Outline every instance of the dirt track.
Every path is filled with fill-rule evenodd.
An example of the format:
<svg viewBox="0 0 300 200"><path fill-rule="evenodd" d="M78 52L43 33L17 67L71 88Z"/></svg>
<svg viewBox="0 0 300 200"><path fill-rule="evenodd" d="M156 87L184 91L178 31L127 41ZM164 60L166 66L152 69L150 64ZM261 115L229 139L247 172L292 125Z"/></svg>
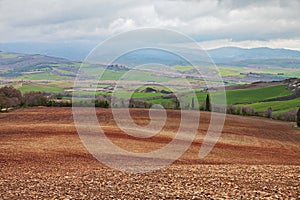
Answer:
<svg viewBox="0 0 300 200"><path fill-rule="evenodd" d="M173 165L155 172L144 174L129 174L116 171L105 166L92 157L81 143L73 123L71 108L42 108L34 108L22 109L0 115L1 128L0 133L0 165L1 169L0 178L0 199L53 198L63 199L68 198L78 199L105 198L152 198L156 199L167 198L181 198L185 199L217 197L252 198L256 197L300 199L300 131L292 128L293 123L289 123L253 117L246 117L228 115L222 135L212 152L204 159L200 160L197 156L210 119L209 113L201 113L199 133L188 151L177 161ZM101 123L105 125L106 134L114 143L127 150L139 152L146 152L160 148L172 140L172 134L168 134L177 130L180 115L178 111L168 111L168 122L163 134L147 139L137 139L127 135L116 127L109 109L98 109L97 114ZM148 111L139 109L130 112L140 125L148 122Z"/></svg>

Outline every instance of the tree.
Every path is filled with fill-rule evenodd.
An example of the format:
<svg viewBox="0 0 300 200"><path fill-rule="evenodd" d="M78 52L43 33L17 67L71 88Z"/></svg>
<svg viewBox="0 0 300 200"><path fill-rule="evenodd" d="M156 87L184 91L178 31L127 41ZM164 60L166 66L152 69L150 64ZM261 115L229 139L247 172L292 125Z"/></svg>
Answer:
<svg viewBox="0 0 300 200"><path fill-rule="evenodd" d="M3 94L0 93L0 109L5 108L11 107L8 105L9 99L10 98L8 98Z"/></svg>
<svg viewBox="0 0 300 200"><path fill-rule="evenodd" d="M46 97L40 92L31 92L24 94L22 102L24 105L31 106L42 106L47 105L48 101Z"/></svg>
<svg viewBox="0 0 300 200"><path fill-rule="evenodd" d="M0 98L1 109L2 108L16 107L20 106L22 98L22 95L20 91L16 89L11 86L6 86L1 88L0 89L1 100Z"/></svg>
<svg viewBox="0 0 300 200"><path fill-rule="evenodd" d="M191 106L193 110L194 108L194 96L192 99Z"/></svg>
<svg viewBox="0 0 300 200"><path fill-rule="evenodd" d="M180 109L180 104L179 100L175 97L174 101L173 99L174 103L174 108L176 109Z"/></svg>
<svg viewBox="0 0 300 200"><path fill-rule="evenodd" d="M299 107L297 114L297 120L296 118L297 122L297 126L300 127L300 109Z"/></svg>
<svg viewBox="0 0 300 200"><path fill-rule="evenodd" d="M108 108L109 108L109 102L108 101L103 99L104 100L98 100L98 98L95 102L95 107Z"/></svg>
<svg viewBox="0 0 300 200"><path fill-rule="evenodd" d="M210 98L209 94L207 94L205 106L205 111L211 111L211 105Z"/></svg>

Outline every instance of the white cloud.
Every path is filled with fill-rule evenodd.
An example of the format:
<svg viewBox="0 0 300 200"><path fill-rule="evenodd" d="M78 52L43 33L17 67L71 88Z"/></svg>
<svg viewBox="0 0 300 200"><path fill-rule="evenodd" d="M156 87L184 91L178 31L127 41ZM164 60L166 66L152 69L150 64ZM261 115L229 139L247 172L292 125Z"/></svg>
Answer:
<svg viewBox="0 0 300 200"><path fill-rule="evenodd" d="M136 22L131 19L129 19L119 18L115 20L111 23L109 25L108 29L111 30L112 33L116 33L122 31L128 31L133 29L136 28Z"/></svg>
<svg viewBox="0 0 300 200"><path fill-rule="evenodd" d="M281 47L288 47L297 48L294 42L295 38L300 38L300 1L295 0L287 1L252 1L216 0L210 1L206 0L202 1L161 1L157 0L151 1L127 0L128 1L94 0L85 1L83 0L51 0L47 1L33 0L0 0L0 42L37 41L57 41L88 40L102 40L113 34L137 28L146 27L156 27L173 29L187 34L199 41L206 40L215 40L234 45L271 45ZM233 41L241 41L239 42L228 42L226 38L232 38Z"/></svg>

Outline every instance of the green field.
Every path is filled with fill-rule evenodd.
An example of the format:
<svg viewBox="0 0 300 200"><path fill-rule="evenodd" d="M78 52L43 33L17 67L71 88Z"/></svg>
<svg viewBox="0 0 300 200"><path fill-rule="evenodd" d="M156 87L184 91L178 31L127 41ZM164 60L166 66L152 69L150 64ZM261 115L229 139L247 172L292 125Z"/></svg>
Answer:
<svg viewBox="0 0 300 200"><path fill-rule="evenodd" d="M276 86L273 86L254 89L233 90L227 90L226 92L227 104L231 104L248 103L253 103L268 99L276 98L277 97L286 96L291 94L291 92L285 89L285 85L280 85ZM198 100L199 102L203 102L205 100L207 93L199 93L197 94ZM218 97L221 96L221 93L217 92L213 93L212 97L216 98L215 102L218 103Z"/></svg>
<svg viewBox="0 0 300 200"><path fill-rule="evenodd" d="M173 102L173 100L171 99L157 98L159 99L152 99L147 101L153 104L158 104L162 105L167 104L172 104Z"/></svg>
<svg viewBox="0 0 300 200"><path fill-rule="evenodd" d="M23 75L17 78L20 80L63 80L70 79L70 77L57 75L52 72L44 72L40 73L34 74L29 74Z"/></svg>
<svg viewBox="0 0 300 200"><path fill-rule="evenodd" d="M244 102L248 103L252 102L251 103L273 98L290 95L293 94L289 91L285 89L285 85L279 85L277 86L273 86L255 89L237 90L232 90L226 91L227 99L227 103L230 104L244 103Z"/></svg>
<svg viewBox="0 0 300 200"><path fill-rule="evenodd" d="M163 74L159 73L161 66L154 66L147 67L147 71L141 67L136 70L124 69L119 70L111 69L107 69L101 65L97 66L95 65L85 64L81 69L86 75L87 82L80 85L84 88L92 87L94 83L88 81L93 80L109 80L114 81L121 80L125 83L136 84L143 83L144 85L138 88L130 98L137 99L154 104L159 104L170 105L174 104L174 99L167 98L168 94L161 92L162 90L169 91L174 90L180 92L180 100L183 100L182 107L190 107L192 100L192 94L188 93L182 81L189 81L193 86L199 104L202 105L205 101L208 92L203 92L205 83L202 78L191 78L194 76L189 76L185 79L177 76ZM28 66L21 69L16 69L17 76L8 78L17 82L11 84L24 93L32 91L38 92L63 93L65 89L69 89L73 87L73 80L75 79L76 71L81 65L80 61L72 63L50 64L42 66ZM279 113L288 111L299 107L300 98L287 101L259 102L264 100L291 95L292 91L286 90L285 85L280 85L251 89L226 90L226 95L227 105L246 106L252 107L258 112L263 111L270 107L272 107L274 113ZM290 68L277 67L253 68L238 66L218 66L219 74L224 77L228 77L225 84L234 85L241 84L241 82L246 75L240 73L248 73L252 72L264 74L267 76L276 76L280 72L282 77L300 77L300 71ZM173 71L194 75L195 68L192 66L169 66ZM96 92L95 95L111 96L112 94L109 87L114 85L100 83L96 86L107 91ZM223 94L219 92L211 92L212 103L217 104L223 103L221 98ZM95 93L91 91L81 91L76 94L82 95L82 99ZM128 92L118 93L117 98L128 98ZM147 86L153 88L157 92L144 92ZM28 83L18 87L20 80L28 81ZM200 70L212 70L208 67L204 67ZM66 97L70 98L70 93L65 93ZM101 72L104 72L102 77L98 77ZM9 57L14 55L5 54L4 56ZM169 72L164 68L164 73ZM3 74L4 80L6 78Z"/></svg>
<svg viewBox="0 0 300 200"><path fill-rule="evenodd" d="M17 89L19 89L22 93L33 92L42 92L59 93L64 92L64 90L60 87L56 85L46 84L48 85L22 85L21 87L17 87Z"/></svg>
<svg viewBox="0 0 300 200"><path fill-rule="evenodd" d="M218 65L219 75L224 76L240 76L238 77L243 76L239 74L242 72L243 72L244 68L242 67L236 67L230 66L232 67L226 67L219 66Z"/></svg>
<svg viewBox="0 0 300 200"><path fill-rule="evenodd" d="M268 99L290 95L292 93L285 89L285 85L276 85L278 86L273 86L254 89L230 90L226 91L227 101L227 105L247 106L252 107L257 111L264 111L271 106L274 112L275 113L279 113L291 110L291 109L295 109L300 106L300 98L287 101L258 102L260 101ZM151 103L160 104L169 102L173 101L170 99L158 98L147 100L145 95L145 100ZM211 97L214 98L214 101L217 105L223 101L220 100L221 94L220 92L211 92ZM205 101L206 97L208 93L206 92L200 92L196 94L199 102L202 105ZM182 93L181 99L187 104L191 103L192 95L190 94L186 94Z"/></svg>
<svg viewBox="0 0 300 200"><path fill-rule="evenodd" d="M251 107L255 109L255 111L259 112L267 110L270 106L272 108L273 112L273 113L278 114L292 110L294 110L300 107L300 98L296 98L296 99L284 101L278 101L266 102L262 102L250 104L245 104L242 106L247 106Z"/></svg>
<svg viewBox="0 0 300 200"><path fill-rule="evenodd" d="M279 75L287 78L296 77L300 77L300 70L296 70L295 68L281 67L268 67L262 68L264 67L259 68L257 67L255 68L236 66L218 66L219 72L219 74L226 77L226 76L239 77L243 77L244 75L239 74L242 73L246 73L253 72L263 74L268 74L276 76L280 73L284 75Z"/></svg>

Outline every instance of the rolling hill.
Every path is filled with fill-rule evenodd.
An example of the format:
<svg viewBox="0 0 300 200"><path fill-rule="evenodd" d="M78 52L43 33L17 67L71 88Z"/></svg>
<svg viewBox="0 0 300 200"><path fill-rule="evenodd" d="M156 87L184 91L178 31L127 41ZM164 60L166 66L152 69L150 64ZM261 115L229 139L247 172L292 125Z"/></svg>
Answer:
<svg viewBox="0 0 300 200"><path fill-rule="evenodd" d="M296 51L281 49L258 48L254 49L244 49L232 47L228 47L208 51L217 59L225 60L229 63L235 63L235 66L228 66L225 64L219 66L219 72L227 86L232 86L227 88L227 104L253 107L256 111L261 112L272 106L272 101L274 104L274 111L278 114L295 109L300 106L299 96L287 99L276 99L291 95L293 92L287 89L290 80L282 81L291 77L300 77L298 64L300 52ZM23 54L0 52L0 86L7 85L12 85L24 93L32 91L51 93L59 93L66 97L70 98L74 80L82 62L77 62L66 59L36 54ZM175 65L177 60L175 56L167 53L157 52L151 50L146 52L146 55L141 55L142 52L135 52L122 58L133 64L138 60L151 62L164 56L163 62L173 64L168 68L164 69L159 66L147 66L146 68L136 69L134 75L125 81L132 84L143 83L150 84L146 81L150 79L152 83L165 84L175 81L178 88L184 90L184 86L178 85L183 80L187 79L193 83L193 87L200 91L206 88L202 77L195 75L195 69L185 63L180 63L180 65ZM103 75L101 83L98 83L101 90L95 94L100 95L111 96L112 90L118 80L124 81L122 76L131 70L133 66L127 66L116 64L108 67ZM171 95L163 93L159 91L149 93L137 90L131 98L152 103L159 103L166 102L166 104L172 103L172 98L166 97ZM87 74L91 75L90 80L94 79L93 75L99 73L99 70L104 70L105 66L100 64L94 65L85 63L85 70ZM204 92L197 92L199 102L203 102L208 94ZM97 83L91 82L87 82L84 87L86 88L83 94L90 94L88 88ZM271 84L263 83L248 84L256 81L276 81ZM274 62L274 66L264 65L270 61ZM270 99L275 99L270 102L265 102ZM255 62L259 62L259 65L253 64ZM241 63L244 65L240 66L236 63ZM283 67L277 66L282 64ZM249 60L253 63L249 64ZM207 66L206 70L210 70Z"/></svg>

